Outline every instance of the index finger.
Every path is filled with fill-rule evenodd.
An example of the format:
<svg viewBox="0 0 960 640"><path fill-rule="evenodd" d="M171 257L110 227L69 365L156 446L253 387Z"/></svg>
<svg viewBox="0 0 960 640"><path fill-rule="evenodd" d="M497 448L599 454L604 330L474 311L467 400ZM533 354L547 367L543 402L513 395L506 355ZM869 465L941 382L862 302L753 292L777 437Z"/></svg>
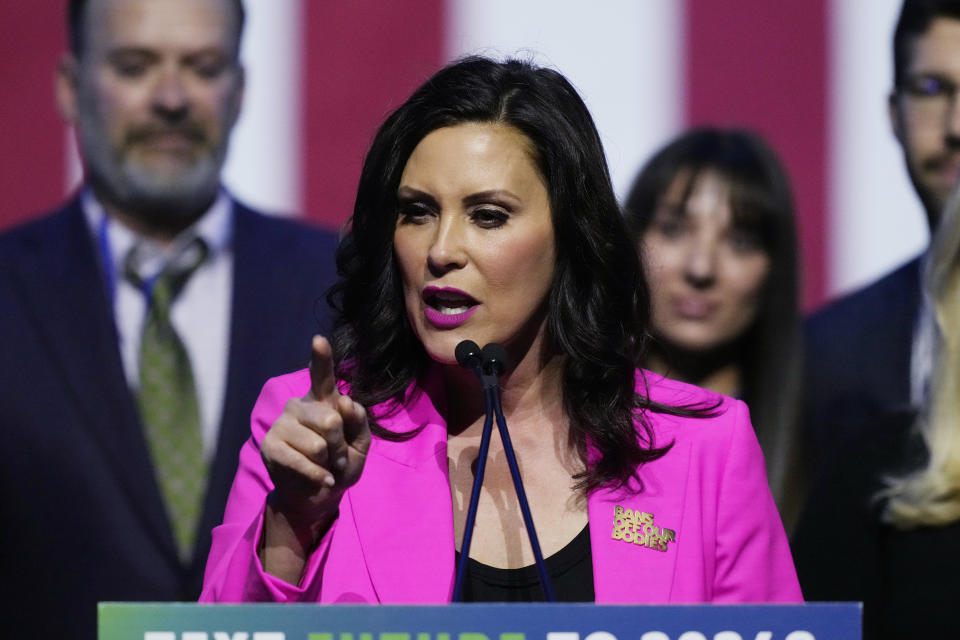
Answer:
<svg viewBox="0 0 960 640"><path fill-rule="evenodd" d="M333 359L332 348L324 336L315 335L312 340L312 348L311 359L309 368L311 383L310 395L315 399L324 399L337 393Z"/></svg>

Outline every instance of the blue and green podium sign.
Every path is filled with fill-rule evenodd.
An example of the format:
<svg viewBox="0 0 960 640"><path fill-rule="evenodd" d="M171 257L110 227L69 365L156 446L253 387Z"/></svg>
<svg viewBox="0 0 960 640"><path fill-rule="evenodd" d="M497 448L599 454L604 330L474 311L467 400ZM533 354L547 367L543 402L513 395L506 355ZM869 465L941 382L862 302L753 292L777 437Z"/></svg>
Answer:
<svg viewBox="0 0 960 640"><path fill-rule="evenodd" d="M711 605L627 606L580 604L463 604L439 606L381 606L278 604L212 605L171 603L100 603L99 608L99 640L858 640L861 636L861 605L848 603L823 603L799 605Z"/></svg>

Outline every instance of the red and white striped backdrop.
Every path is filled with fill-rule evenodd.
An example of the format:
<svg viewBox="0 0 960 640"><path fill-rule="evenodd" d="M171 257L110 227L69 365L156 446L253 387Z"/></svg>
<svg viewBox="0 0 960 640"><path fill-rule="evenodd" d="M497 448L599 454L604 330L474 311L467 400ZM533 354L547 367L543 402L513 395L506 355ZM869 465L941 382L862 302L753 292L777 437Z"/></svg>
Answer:
<svg viewBox="0 0 960 640"><path fill-rule="evenodd" d="M250 20L243 53L248 73L248 92L226 171L226 184L254 205L286 212L302 212L312 220L338 226L349 215L361 160L376 125L440 64L465 53L518 54L558 68L581 90L602 132L618 194L624 195L632 176L650 152L688 125L710 123L751 126L766 135L785 160L794 184L800 217L805 306L810 309L829 296L873 278L918 251L926 242L924 223L886 119L885 98L891 78L890 36L900 0L611 0L590 3L573 0L246 0ZM61 1L5 0L0 5L0 74L5 88L0 97L0 229L29 218L59 201L79 177L69 140L53 105L53 71L65 41Z"/></svg>

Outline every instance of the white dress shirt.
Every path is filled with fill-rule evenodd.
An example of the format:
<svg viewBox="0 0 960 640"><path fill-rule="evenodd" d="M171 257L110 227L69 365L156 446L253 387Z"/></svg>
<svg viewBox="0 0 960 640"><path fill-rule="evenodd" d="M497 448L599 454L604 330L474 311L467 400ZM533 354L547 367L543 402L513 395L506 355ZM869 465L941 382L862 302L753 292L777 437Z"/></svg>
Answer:
<svg viewBox="0 0 960 640"><path fill-rule="evenodd" d="M205 457L210 461L215 453L224 401L229 350L233 268L233 207L229 196L222 190L212 205L197 222L182 232L168 246L141 236L114 218L109 217L88 188L81 196L82 206L105 268L111 270L107 277L112 280L113 308L124 371L131 390L135 393L139 387L139 364L140 342L147 311L144 293L124 277L124 268L129 252L137 247L136 271L143 280L148 280L162 271L167 264L182 257L184 249L196 238L202 238L208 247L208 256L191 276L171 306L171 321L182 341L189 356L197 388Z"/></svg>

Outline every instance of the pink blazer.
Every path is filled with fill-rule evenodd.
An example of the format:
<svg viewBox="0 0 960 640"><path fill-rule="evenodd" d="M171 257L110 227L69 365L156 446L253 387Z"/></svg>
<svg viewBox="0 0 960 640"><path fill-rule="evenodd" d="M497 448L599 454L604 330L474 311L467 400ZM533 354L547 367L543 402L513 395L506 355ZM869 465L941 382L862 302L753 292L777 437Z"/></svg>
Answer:
<svg viewBox="0 0 960 640"><path fill-rule="evenodd" d="M683 418L649 413L658 445L675 442L665 457L641 467L642 492L633 485L616 490L597 490L587 497L596 601L602 603L801 602L802 598L785 534L767 484L763 459L744 403L645 372L637 378L639 391L646 377L646 392L654 401L677 405L722 400L714 418ZM273 487L259 454L259 443L289 398L306 394L310 384L307 370L268 380L252 413L252 435L241 451L238 471L226 507L223 524L214 529L201 602L449 603L455 577L452 505L447 473L446 426L428 391L440 383L437 373L425 382L426 393L411 390L404 405L391 418L379 420L384 427L401 432L422 426L420 434L404 443L373 439L361 479L342 498L339 517L312 554L299 587L265 574L256 553L262 527L265 497ZM538 530L550 524L537 522Z"/></svg>

